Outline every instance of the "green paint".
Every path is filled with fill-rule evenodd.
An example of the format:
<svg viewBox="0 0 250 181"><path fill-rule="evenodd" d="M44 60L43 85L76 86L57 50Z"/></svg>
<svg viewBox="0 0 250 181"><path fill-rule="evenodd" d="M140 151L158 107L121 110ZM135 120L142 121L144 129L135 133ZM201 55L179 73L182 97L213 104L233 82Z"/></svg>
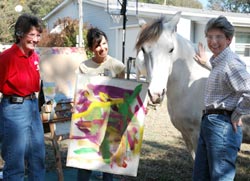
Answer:
<svg viewBox="0 0 250 181"><path fill-rule="evenodd" d="M90 114L89 114L84 118L87 120L91 120L100 119L102 116L102 108L98 107L97 107L93 108L93 109Z"/></svg>
<svg viewBox="0 0 250 181"><path fill-rule="evenodd" d="M80 148L82 149L75 150L74 153L79 154L93 153L97 152L99 150L97 150L93 148Z"/></svg>
<svg viewBox="0 0 250 181"><path fill-rule="evenodd" d="M100 130L100 125L96 125L94 123L91 127L91 131L90 129L91 133L91 135L93 135L97 134Z"/></svg>
<svg viewBox="0 0 250 181"><path fill-rule="evenodd" d="M109 150L110 146L109 144L109 140L107 139L108 137L107 132L102 143L100 147L100 148L104 162L107 164L111 163L110 162L110 160L111 154Z"/></svg>
<svg viewBox="0 0 250 181"><path fill-rule="evenodd" d="M127 121L131 120L133 118L134 114L131 112L130 107L140 93L142 88L142 84L141 84L137 86L134 90L131 96L130 96L127 94L126 93L124 100L124 104L123 102L120 106L119 104L118 113L119 111L120 115L121 113L123 118L124 124L123 123L124 126L122 130L122 135L125 130L126 130L128 123Z"/></svg>

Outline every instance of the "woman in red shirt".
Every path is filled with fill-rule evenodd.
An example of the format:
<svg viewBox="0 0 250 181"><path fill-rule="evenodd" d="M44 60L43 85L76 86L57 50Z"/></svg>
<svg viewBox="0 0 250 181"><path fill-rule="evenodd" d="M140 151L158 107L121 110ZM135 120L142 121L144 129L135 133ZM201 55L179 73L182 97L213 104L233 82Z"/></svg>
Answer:
<svg viewBox="0 0 250 181"><path fill-rule="evenodd" d="M40 117L36 95L40 88L39 58L34 50L40 40L42 31L42 23L37 17L23 13L18 19L15 25L15 42L11 47L0 54L0 91L3 95L0 105L0 134L2 142L2 157L5 162L3 170L3 180L19 181L24 180L24 176L26 165L28 170L28 181L44 181L45 169L45 151L43 126Z"/></svg>

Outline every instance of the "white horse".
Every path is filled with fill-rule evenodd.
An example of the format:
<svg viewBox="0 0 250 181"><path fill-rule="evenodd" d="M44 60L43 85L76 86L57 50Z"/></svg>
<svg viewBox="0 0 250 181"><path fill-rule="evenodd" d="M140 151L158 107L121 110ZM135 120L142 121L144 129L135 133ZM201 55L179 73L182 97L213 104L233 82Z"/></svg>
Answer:
<svg viewBox="0 0 250 181"><path fill-rule="evenodd" d="M182 12L177 12L172 18L168 20L164 17L156 20L142 29L138 37L138 40L136 44L136 50L143 50L144 61L147 72L147 78L150 83L149 84L148 93L150 98L153 103L158 103L162 100L166 92L167 98L167 105L170 118L174 126L180 131L188 149L194 159L198 139L201 117L202 117L205 83L209 73L209 71L201 66L195 61L194 62L195 49L192 43L176 33L176 27L179 21Z"/></svg>
<svg viewBox="0 0 250 181"><path fill-rule="evenodd" d="M147 78L146 66L145 65L143 52L144 51L140 50L137 55L135 61L135 66L136 76L136 80L139 81L142 75L143 76Z"/></svg>

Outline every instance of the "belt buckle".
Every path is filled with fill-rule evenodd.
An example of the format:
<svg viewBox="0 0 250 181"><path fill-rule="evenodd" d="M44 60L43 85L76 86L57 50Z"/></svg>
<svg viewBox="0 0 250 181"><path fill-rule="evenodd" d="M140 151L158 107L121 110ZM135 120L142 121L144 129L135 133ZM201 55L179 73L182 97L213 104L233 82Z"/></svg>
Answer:
<svg viewBox="0 0 250 181"><path fill-rule="evenodd" d="M22 104L24 102L24 98L19 96L11 96L9 99L11 103L18 104Z"/></svg>

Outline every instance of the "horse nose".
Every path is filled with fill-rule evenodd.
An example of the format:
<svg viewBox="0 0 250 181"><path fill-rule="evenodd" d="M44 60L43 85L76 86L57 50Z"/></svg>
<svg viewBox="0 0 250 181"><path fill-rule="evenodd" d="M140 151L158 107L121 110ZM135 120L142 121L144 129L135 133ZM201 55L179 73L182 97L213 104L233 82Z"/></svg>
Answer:
<svg viewBox="0 0 250 181"><path fill-rule="evenodd" d="M150 99L153 104L159 104L163 101L165 93L165 89L163 89L161 93L151 93L149 89L148 90L148 94Z"/></svg>

